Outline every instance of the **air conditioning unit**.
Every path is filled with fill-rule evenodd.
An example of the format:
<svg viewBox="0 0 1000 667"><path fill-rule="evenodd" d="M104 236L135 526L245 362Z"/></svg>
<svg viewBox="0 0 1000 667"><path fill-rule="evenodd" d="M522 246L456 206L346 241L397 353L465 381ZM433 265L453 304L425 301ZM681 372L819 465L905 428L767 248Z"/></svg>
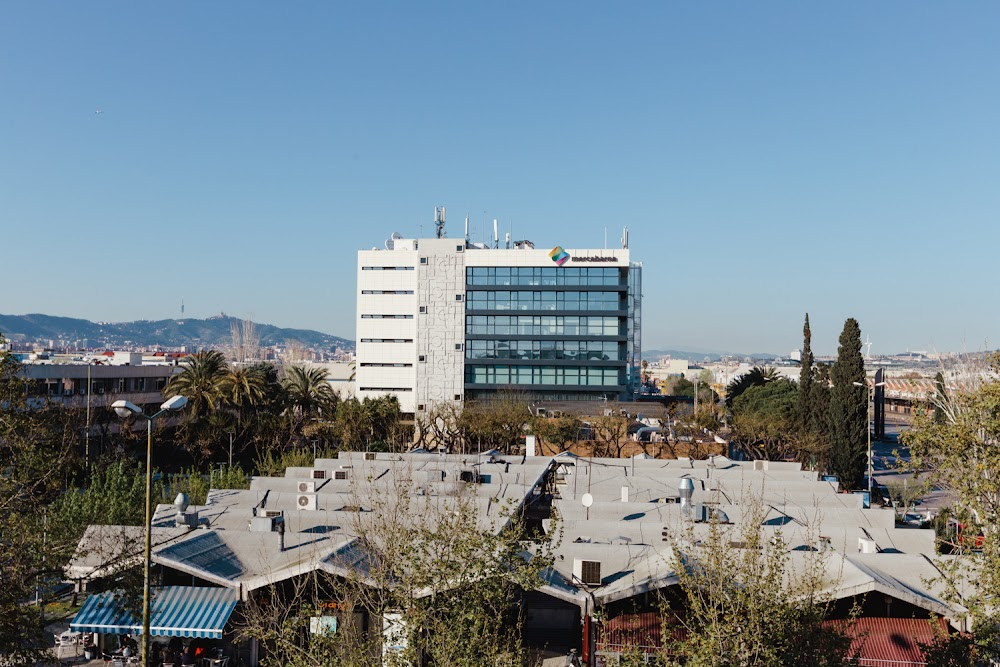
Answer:
<svg viewBox="0 0 1000 667"><path fill-rule="evenodd" d="M190 509L184 512L178 512L175 516L175 525L179 527L197 528L200 522L198 511Z"/></svg>
<svg viewBox="0 0 1000 667"><path fill-rule="evenodd" d="M372 461L376 460L376 453L374 452L365 452L364 456L364 460L368 461Z"/></svg>
<svg viewBox="0 0 1000 667"><path fill-rule="evenodd" d="M314 481L300 481L297 486L298 494L308 494L315 493L316 486Z"/></svg>
<svg viewBox="0 0 1000 667"><path fill-rule="evenodd" d="M249 528L250 532L273 532L276 519L276 517L259 516L251 517Z"/></svg>
<svg viewBox="0 0 1000 667"><path fill-rule="evenodd" d="M312 477L315 481L316 479L323 480L327 478L326 471L321 469L314 469L312 472Z"/></svg>
<svg viewBox="0 0 1000 667"><path fill-rule="evenodd" d="M705 523L711 521L711 511L710 507L701 503L693 503L688 505L688 514L693 521L697 523Z"/></svg>
<svg viewBox="0 0 1000 667"><path fill-rule="evenodd" d="M345 480L349 479L349 471L345 470L338 470L334 472L334 480Z"/></svg>
<svg viewBox="0 0 1000 667"><path fill-rule="evenodd" d="M315 494L298 494L296 504L298 509L315 511L317 508L317 498Z"/></svg>
<svg viewBox="0 0 1000 667"><path fill-rule="evenodd" d="M282 511L276 510L265 510L263 517L273 518L282 516Z"/></svg>
<svg viewBox="0 0 1000 667"><path fill-rule="evenodd" d="M859 552L867 554L876 553L878 552L877 544L874 540L863 538L859 538L858 542L859 544Z"/></svg>
<svg viewBox="0 0 1000 667"><path fill-rule="evenodd" d="M576 579L586 585L600 586L602 582L601 571L601 561L595 561L574 559L573 564L573 574Z"/></svg>

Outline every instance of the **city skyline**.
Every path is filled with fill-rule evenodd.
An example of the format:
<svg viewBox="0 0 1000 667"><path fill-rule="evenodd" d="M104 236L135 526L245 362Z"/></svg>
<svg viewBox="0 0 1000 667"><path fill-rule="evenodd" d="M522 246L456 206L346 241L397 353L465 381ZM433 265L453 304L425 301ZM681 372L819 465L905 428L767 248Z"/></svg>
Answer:
<svg viewBox="0 0 1000 667"><path fill-rule="evenodd" d="M800 345L803 316L809 311L816 354L834 354L844 319L855 316L877 355L916 349L956 353L987 348L1000 329L1000 315L989 308L998 203L998 91L992 82L1000 57L992 32L1000 8L984 2L953 7L902 2L867 5L680 6L645 3L617 9L602 4L471 6L445 4L360 6L234 4L164 6L13 4L0 24L0 77L8 102L0 108L0 216L6 244L0 275L7 287L0 310L114 321L179 317L208 317L220 312L354 339L356 252L382 244L394 230L409 238L433 235L433 207L448 207L448 236L461 237L467 212L480 241L493 224L542 248L618 247L622 226L630 227L633 260L644 262L643 348L786 354Z"/></svg>

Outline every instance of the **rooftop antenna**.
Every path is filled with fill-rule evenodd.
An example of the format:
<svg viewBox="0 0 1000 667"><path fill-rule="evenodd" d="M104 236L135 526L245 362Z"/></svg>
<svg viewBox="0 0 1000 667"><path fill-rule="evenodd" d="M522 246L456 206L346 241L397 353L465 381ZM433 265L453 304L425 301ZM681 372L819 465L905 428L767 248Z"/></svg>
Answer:
<svg viewBox="0 0 1000 667"><path fill-rule="evenodd" d="M469 243L469 214L468 211L465 220L465 238L467 247Z"/></svg>
<svg viewBox="0 0 1000 667"><path fill-rule="evenodd" d="M439 208L435 206L435 221L437 238L443 238L447 235L444 228L445 224L445 213L446 209L443 206Z"/></svg>
<svg viewBox="0 0 1000 667"><path fill-rule="evenodd" d="M498 219L494 218L493 225L494 249L499 249L498 223Z"/></svg>
<svg viewBox="0 0 1000 667"><path fill-rule="evenodd" d="M511 247L511 233L507 232L505 236L506 245L506 249L510 249Z"/></svg>
<svg viewBox="0 0 1000 667"><path fill-rule="evenodd" d="M626 225L623 229L623 234L621 240L623 250L629 248L629 233Z"/></svg>

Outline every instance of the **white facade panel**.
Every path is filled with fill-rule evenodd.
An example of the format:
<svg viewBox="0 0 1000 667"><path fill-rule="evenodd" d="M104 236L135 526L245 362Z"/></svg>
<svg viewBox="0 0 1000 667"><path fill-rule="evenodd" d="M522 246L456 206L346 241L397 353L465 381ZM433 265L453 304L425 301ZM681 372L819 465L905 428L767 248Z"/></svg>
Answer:
<svg viewBox="0 0 1000 667"><path fill-rule="evenodd" d="M365 377L366 387L384 388L413 387L415 372L414 367L410 367L366 367Z"/></svg>
<svg viewBox="0 0 1000 667"><path fill-rule="evenodd" d="M472 267L549 267L558 266L550 255L551 250L537 249L511 250L501 249L470 250L465 265ZM585 249L563 249L570 257L561 267L628 267L630 254L628 249L603 250Z"/></svg>
<svg viewBox="0 0 1000 667"><path fill-rule="evenodd" d="M359 360L363 359L365 363L416 363L415 343L358 343L356 347L356 355Z"/></svg>
<svg viewBox="0 0 1000 667"><path fill-rule="evenodd" d="M370 250L358 252L356 331L357 342L356 395L361 400L391 393L397 396L402 410L412 412L413 368L370 366L365 364L414 363L414 343L365 341L406 340L413 341L416 337L416 266L418 261L415 251L402 249L391 251ZM377 317L399 315L409 319ZM411 292L411 294L399 294L391 292Z"/></svg>
<svg viewBox="0 0 1000 667"><path fill-rule="evenodd" d="M416 315L413 319L408 320L394 319L363 319L359 321L358 328L359 340L372 338L379 339L409 339L414 338L416 331Z"/></svg>

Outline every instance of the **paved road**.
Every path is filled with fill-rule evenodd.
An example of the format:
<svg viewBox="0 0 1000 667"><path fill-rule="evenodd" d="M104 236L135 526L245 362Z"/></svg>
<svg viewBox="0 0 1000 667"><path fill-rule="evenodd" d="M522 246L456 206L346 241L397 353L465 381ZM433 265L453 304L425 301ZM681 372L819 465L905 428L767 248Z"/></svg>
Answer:
<svg viewBox="0 0 1000 667"><path fill-rule="evenodd" d="M874 478L876 483L887 484L904 479L911 479L911 474L901 474L897 469L897 453L899 459L903 461L909 461L909 452L907 448L898 443L898 436L901 430L905 430L906 424L887 424L887 440L872 442ZM928 511L935 513L939 510L952 504L954 498L947 492L936 488L920 499L918 506L914 508L919 514ZM927 478L927 473L920 473L917 478L923 479Z"/></svg>

